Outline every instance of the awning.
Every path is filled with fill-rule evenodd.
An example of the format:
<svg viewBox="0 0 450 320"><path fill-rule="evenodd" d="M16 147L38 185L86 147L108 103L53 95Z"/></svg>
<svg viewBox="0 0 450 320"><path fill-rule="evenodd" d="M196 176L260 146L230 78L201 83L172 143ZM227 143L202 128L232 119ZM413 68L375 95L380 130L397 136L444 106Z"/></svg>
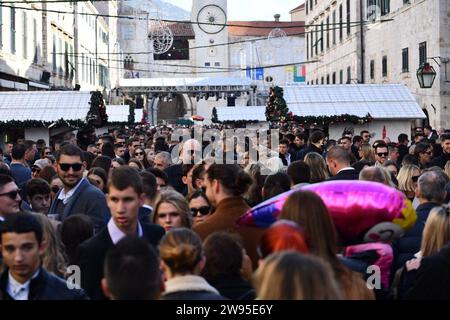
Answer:
<svg viewBox="0 0 450 320"><path fill-rule="evenodd" d="M224 77L211 77L207 78L149 78L119 79L119 91L126 92L153 93L187 93L210 92L226 92L228 91L241 92L250 90L251 80L248 78Z"/></svg>
<svg viewBox="0 0 450 320"><path fill-rule="evenodd" d="M253 122L255 121L262 122L266 121L265 111L267 107L263 106L239 106L235 107L216 107L217 113L217 117L220 122L229 122L246 121Z"/></svg>
<svg viewBox="0 0 450 320"><path fill-rule="evenodd" d="M373 119L424 119L426 116L407 87L401 84L359 84L355 85L343 85L289 86L283 87L284 91L284 98L290 111L296 116L303 117L311 117L338 116L346 114L361 117L365 117L369 114Z"/></svg>

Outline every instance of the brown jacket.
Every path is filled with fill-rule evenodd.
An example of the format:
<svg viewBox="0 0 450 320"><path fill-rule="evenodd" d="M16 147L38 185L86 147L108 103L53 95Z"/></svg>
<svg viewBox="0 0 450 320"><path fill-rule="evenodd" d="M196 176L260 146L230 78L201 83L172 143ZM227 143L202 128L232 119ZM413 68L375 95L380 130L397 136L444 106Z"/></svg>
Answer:
<svg viewBox="0 0 450 320"><path fill-rule="evenodd" d="M194 225L193 230L204 240L211 234L217 231L226 231L239 234L243 241L244 248L245 248L252 262L254 270L257 268L258 262L257 246L259 245L260 239L264 231L263 229L237 226L236 222L240 216L250 209L250 208L242 197L231 197L223 200L218 204L214 213L202 222Z"/></svg>

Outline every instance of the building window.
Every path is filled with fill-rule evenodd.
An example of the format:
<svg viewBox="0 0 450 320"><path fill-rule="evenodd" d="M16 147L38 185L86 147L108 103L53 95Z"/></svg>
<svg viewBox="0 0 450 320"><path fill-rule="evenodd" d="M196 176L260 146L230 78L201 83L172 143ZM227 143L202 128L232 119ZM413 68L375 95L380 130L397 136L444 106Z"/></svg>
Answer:
<svg viewBox="0 0 450 320"><path fill-rule="evenodd" d="M133 26L128 26L130 25L123 27L123 39L126 40L134 40L135 36L134 34L134 30Z"/></svg>
<svg viewBox="0 0 450 320"><path fill-rule="evenodd" d="M26 59L27 59L27 50L28 44L27 31L28 33L27 26L27 16L26 12L23 12L22 16L23 22L22 26L23 28L23 45L22 43L23 49L23 58Z"/></svg>
<svg viewBox="0 0 450 320"><path fill-rule="evenodd" d="M64 42L64 75L67 80L69 77L69 46L67 42Z"/></svg>
<svg viewBox="0 0 450 320"><path fill-rule="evenodd" d="M4 7L0 7L0 48L4 47L3 46L3 20L2 16L3 14L3 10L2 8Z"/></svg>
<svg viewBox="0 0 450 320"><path fill-rule="evenodd" d="M307 60L309 60L309 51L310 47L309 42L309 35L307 32L306 37L306 45L307 53L306 51L307 55Z"/></svg>
<svg viewBox="0 0 450 320"><path fill-rule="evenodd" d="M333 72L332 75L332 84L336 84L336 72Z"/></svg>
<svg viewBox="0 0 450 320"><path fill-rule="evenodd" d="M408 48L404 48L403 50L402 48L402 72L409 72L409 50Z"/></svg>
<svg viewBox="0 0 450 320"><path fill-rule="evenodd" d="M58 68L58 73L61 75L63 75L63 53L62 55L63 49L63 42L61 38L59 38L58 55L59 59Z"/></svg>
<svg viewBox="0 0 450 320"><path fill-rule="evenodd" d="M342 41L343 35L343 10L342 3L339 7L339 41Z"/></svg>
<svg viewBox="0 0 450 320"><path fill-rule="evenodd" d="M351 78L351 67L348 67L347 70L347 84L350 84L352 79Z"/></svg>
<svg viewBox="0 0 450 320"><path fill-rule="evenodd" d="M419 63L420 65L424 63L426 63L427 59L427 43L425 42L423 42L419 44Z"/></svg>
<svg viewBox="0 0 450 320"><path fill-rule="evenodd" d="M216 67L220 67L220 62L215 62L214 65Z"/></svg>
<svg viewBox="0 0 450 320"><path fill-rule="evenodd" d="M325 51L324 50L324 40L323 42L324 34L324 23L322 20L321 25L320 40L320 44L321 52Z"/></svg>
<svg viewBox="0 0 450 320"><path fill-rule="evenodd" d="M327 74L326 79L326 84L330 84L330 76L331 75Z"/></svg>
<svg viewBox="0 0 450 320"><path fill-rule="evenodd" d="M318 50L319 34L319 29L317 25L316 27L316 34L314 46L315 46L315 54L318 55Z"/></svg>
<svg viewBox="0 0 450 320"><path fill-rule="evenodd" d="M370 78L372 81L375 77L375 62L376 61L372 60L370 62Z"/></svg>
<svg viewBox="0 0 450 320"><path fill-rule="evenodd" d="M168 51L162 54L154 54L154 60L188 60L190 59L189 52L189 43L188 39L182 39L178 38L180 39L174 39L172 46Z"/></svg>
<svg viewBox="0 0 450 320"><path fill-rule="evenodd" d="M306 15L308 15L309 11L308 5L308 1L307 0L305 4L306 10Z"/></svg>
<svg viewBox="0 0 450 320"><path fill-rule="evenodd" d="M310 0L310 9L312 12L313 8L313 0Z"/></svg>
<svg viewBox="0 0 450 320"><path fill-rule="evenodd" d="M324 77L321 77L321 83L323 86L324 82Z"/></svg>
<svg viewBox="0 0 450 320"><path fill-rule="evenodd" d="M350 35L351 30L350 29L350 21L351 17L350 8L350 0L347 0L346 6L346 10L347 26L347 35Z"/></svg>
<svg viewBox="0 0 450 320"><path fill-rule="evenodd" d="M326 35L327 41L326 39L326 44L327 50L330 46L330 31L329 33L330 29L330 18L328 15L326 22Z"/></svg>
<svg viewBox="0 0 450 320"><path fill-rule="evenodd" d="M340 70L339 75L339 83L342 84L343 84L343 70Z"/></svg>
<svg viewBox="0 0 450 320"><path fill-rule="evenodd" d="M210 67L211 66L210 62L205 62L205 67Z"/></svg>
<svg viewBox="0 0 450 320"><path fill-rule="evenodd" d="M333 25L332 32L332 41L333 45L336 44L336 11L333 11L333 16L332 21Z"/></svg>
<svg viewBox="0 0 450 320"><path fill-rule="evenodd" d="M57 63L56 56L56 35L53 35L52 50L52 70L55 74L57 70L56 61Z"/></svg>
<svg viewBox="0 0 450 320"><path fill-rule="evenodd" d="M383 77L387 77L387 56L383 56L382 61L382 75Z"/></svg>
<svg viewBox="0 0 450 320"><path fill-rule="evenodd" d="M390 0L381 0L381 14L382 16L388 14L390 11Z"/></svg>
<svg viewBox="0 0 450 320"><path fill-rule="evenodd" d="M12 7L10 9L10 22L11 26L10 31L10 41L11 41L10 45L11 53L15 54L16 52L16 14L15 9L16 8Z"/></svg>
<svg viewBox="0 0 450 320"><path fill-rule="evenodd" d="M33 51L34 49L33 57L33 61L34 63L38 63L38 51L37 34L37 22L35 18L33 20Z"/></svg>

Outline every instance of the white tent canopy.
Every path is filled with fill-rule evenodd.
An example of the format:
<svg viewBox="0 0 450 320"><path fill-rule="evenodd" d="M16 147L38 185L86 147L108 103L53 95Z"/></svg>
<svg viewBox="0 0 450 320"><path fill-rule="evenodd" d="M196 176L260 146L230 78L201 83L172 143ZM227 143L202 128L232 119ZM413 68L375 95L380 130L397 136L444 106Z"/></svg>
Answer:
<svg viewBox="0 0 450 320"><path fill-rule="evenodd" d="M129 110L129 106L127 105L106 105L106 110L108 117L108 122L115 122L124 123L128 122ZM134 114L135 123L139 123L141 121L143 114L143 109L136 109L134 110L135 116Z"/></svg>
<svg viewBox="0 0 450 320"><path fill-rule="evenodd" d="M297 116L336 116L346 114L363 117L369 114L375 119L424 119L426 116L407 87L401 84L358 84L354 85L333 85L299 86L289 86L283 87L284 91L284 98L290 111Z"/></svg>
<svg viewBox="0 0 450 320"><path fill-rule="evenodd" d="M0 121L43 121L47 122L56 121L60 119L69 120L83 120L85 119L90 107L89 103L91 98L90 92L68 91L21 91L19 92L0 92Z"/></svg>
<svg viewBox="0 0 450 320"><path fill-rule="evenodd" d="M262 122L266 121L265 111L266 107L264 106L239 106L235 107L216 107L217 112L217 116L218 120L222 122L233 121L258 121Z"/></svg>

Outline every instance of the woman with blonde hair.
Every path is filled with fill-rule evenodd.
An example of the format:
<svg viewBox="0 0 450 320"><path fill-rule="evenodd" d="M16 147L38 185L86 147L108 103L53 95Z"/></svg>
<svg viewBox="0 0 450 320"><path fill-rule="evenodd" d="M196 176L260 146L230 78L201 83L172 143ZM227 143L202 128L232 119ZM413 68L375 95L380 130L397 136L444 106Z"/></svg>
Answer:
<svg viewBox="0 0 450 320"><path fill-rule="evenodd" d="M446 161L448 162L446 163L443 170L445 174L449 177L450 177L450 161Z"/></svg>
<svg viewBox="0 0 450 320"><path fill-rule="evenodd" d="M215 288L208 284L208 282L200 275L205 265L205 258L201 240L199 236L189 229L183 228L179 228L168 232L161 240L159 247L162 268L166 279L165 286L165 290L162 297L165 300L220 300L224 299Z"/></svg>
<svg viewBox="0 0 450 320"><path fill-rule="evenodd" d="M65 256L62 243L57 235L55 227L51 222L45 215L38 213L33 213L38 220L42 226L43 230L43 240L46 244L46 249L42 256L42 265L47 271L51 272L60 277L64 278L65 274L66 274L67 260L66 256Z"/></svg>
<svg viewBox="0 0 450 320"><path fill-rule="evenodd" d="M192 217L188 202L181 194L173 190L167 189L161 192L159 197L155 206L155 210L153 215L152 222L161 226L168 232L173 228L185 227L190 229L192 226Z"/></svg>
<svg viewBox="0 0 450 320"><path fill-rule="evenodd" d="M375 163L375 153L373 147L368 143L363 143L360 148L359 150L359 154L361 158L361 160L367 160L372 163Z"/></svg>
<svg viewBox="0 0 450 320"><path fill-rule="evenodd" d="M417 187L417 182L420 175L420 169L418 166L410 164L406 164L401 167L398 173L397 177L398 185L398 189L404 193L409 200L413 201L415 194L415 190Z"/></svg>
<svg viewBox="0 0 450 320"><path fill-rule="evenodd" d="M265 300L336 300L341 298L338 286L333 276L333 272L328 264L321 259L313 256L309 256L293 251L283 251L269 255L262 263L254 275L253 282L256 289L258 299Z"/></svg>
<svg viewBox="0 0 450 320"><path fill-rule="evenodd" d="M289 196L283 206L279 219L284 219L296 222L304 231L310 253L321 258L329 263L333 271L334 277L342 291L344 299L358 300L363 299L373 299L373 292L368 289L362 278L357 274L346 267L339 259L337 255L337 236L334 224L324 203L318 195L310 191L297 191Z"/></svg>
<svg viewBox="0 0 450 320"><path fill-rule="evenodd" d="M425 224L423 232L420 251L416 254L414 258L406 262L405 267L403 268L398 289L398 298L403 298L406 293L413 285L417 271L421 265L421 262L423 258L431 256L438 253L445 245L450 243L450 209L448 205L444 205L442 206L434 207L430 212Z"/></svg>
<svg viewBox="0 0 450 320"><path fill-rule="evenodd" d="M304 161L310 168L311 170L311 175L310 182L312 183L316 183L324 181L329 178L329 175L326 163L323 157L319 154L315 152L310 152L305 156Z"/></svg>

